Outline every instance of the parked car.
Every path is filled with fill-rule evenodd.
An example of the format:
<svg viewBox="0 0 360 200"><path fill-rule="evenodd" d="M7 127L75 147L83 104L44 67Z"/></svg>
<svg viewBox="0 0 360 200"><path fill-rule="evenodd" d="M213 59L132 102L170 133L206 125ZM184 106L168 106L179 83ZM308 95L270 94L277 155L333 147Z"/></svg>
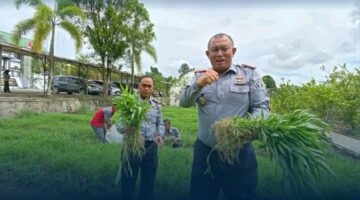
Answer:
<svg viewBox="0 0 360 200"><path fill-rule="evenodd" d="M101 94L102 90L102 88L95 84L88 83L87 84L85 79L73 76L55 76L53 82L52 87L53 93L66 92L69 94L75 93L86 94L86 93L96 95Z"/></svg>
<svg viewBox="0 0 360 200"><path fill-rule="evenodd" d="M108 95L115 96L120 95L120 88L116 87L116 85L114 84L109 84L108 91ZM104 84L103 81L99 80L89 80L88 83L95 84L101 87L101 91L103 91Z"/></svg>
<svg viewBox="0 0 360 200"><path fill-rule="evenodd" d="M75 93L86 94L87 89L86 84L86 80L78 77L70 76L55 76L53 82L52 87L53 93L66 92L69 94Z"/></svg>
<svg viewBox="0 0 360 200"><path fill-rule="evenodd" d="M102 87L96 84L92 84L88 82L88 87L87 85L88 90L88 94L94 95L98 95L102 93L103 89Z"/></svg>

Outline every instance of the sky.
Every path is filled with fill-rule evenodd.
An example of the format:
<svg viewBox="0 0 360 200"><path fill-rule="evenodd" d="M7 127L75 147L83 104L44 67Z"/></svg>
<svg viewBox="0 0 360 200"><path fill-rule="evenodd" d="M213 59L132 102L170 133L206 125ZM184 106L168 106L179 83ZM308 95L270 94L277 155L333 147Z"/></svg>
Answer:
<svg viewBox="0 0 360 200"><path fill-rule="evenodd" d="M214 34L222 32L232 36L237 50L232 63L243 64L250 64L256 66L260 74L272 76L278 84L285 80L289 80L293 83L298 84L306 83L313 78L320 81L324 79L326 74L332 70L333 66L346 63L350 71L360 66L360 0L294 0L290 2L285 0L254 0L155 0L141 0L149 12L151 20L155 25L154 30L157 38L153 43L157 51L158 63L154 62L151 57L145 54L142 56L143 72L149 71L150 66L157 67L164 76L177 76L181 64L186 62L192 67L199 69L210 68L210 63L205 54L208 41ZM6 1L0 0L0 11L2 18L0 22L0 30L11 32L18 21L31 17L35 11L28 7L22 7L17 11L12 1ZM55 54L62 57L75 58L74 44L69 35L60 30L56 34L56 44ZM326 72L321 71L320 66L327 68ZM33 38L30 33L27 38Z"/></svg>

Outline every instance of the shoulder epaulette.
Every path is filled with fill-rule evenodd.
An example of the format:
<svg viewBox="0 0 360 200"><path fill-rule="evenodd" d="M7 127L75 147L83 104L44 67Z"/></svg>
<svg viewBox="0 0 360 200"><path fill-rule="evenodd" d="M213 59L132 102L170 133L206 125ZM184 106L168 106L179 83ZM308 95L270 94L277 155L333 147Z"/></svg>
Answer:
<svg viewBox="0 0 360 200"><path fill-rule="evenodd" d="M158 104L161 104L160 100L157 99L153 97L152 99L151 97L152 101L153 101Z"/></svg>
<svg viewBox="0 0 360 200"><path fill-rule="evenodd" d="M247 64L241 64L240 66L244 68L256 69L256 66L251 65Z"/></svg>
<svg viewBox="0 0 360 200"><path fill-rule="evenodd" d="M205 73L207 71L205 70L194 70L195 75L196 74L201 73Z"/></svg>

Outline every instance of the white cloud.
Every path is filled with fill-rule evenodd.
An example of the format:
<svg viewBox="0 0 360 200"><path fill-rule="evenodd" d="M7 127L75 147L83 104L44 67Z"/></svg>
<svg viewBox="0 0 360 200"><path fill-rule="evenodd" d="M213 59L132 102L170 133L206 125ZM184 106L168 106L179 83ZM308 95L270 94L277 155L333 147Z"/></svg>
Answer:
<svg viewBox="0 0 360 200"><path fill-rule="evenodd" d="M345 41L339 45L339 46L336 50L338 51L336 52L343 53L351 53L356 51L356 43L355 43L351 41L347 40Z"/></svg>
<svg viewBox="0 0 360 200"><path fill-rule="evenodd" d="M154 43L158 56L158 63L154 62L149 56L143 54L143 72L148 71L151 66L157 67L165 76L177 75L177 71L182 63L187 61L191 66L200 69L209 67L209 62L204 52L209 38L216 33L223 32L230 34L233 38L238 49L234 59L234 63L245 63L257 65L261 73L268 74L274 77L276 81L280 81L282 77L286 79L291 78L293 82L304 83L312 78L310 77L321 78L325 75L319 69L321 65L332 66L344 63L349 63L353 66L359 66L359 22L360 18L359 7L354 7L353 1L343 1L337 4L335 0L330 4L325 4L318 0L316 5L310 4L310 1L296 1L300 6L293 4L284 4L288 1L279 0L273 5L267 4L265 0L259 3L246 4L242 1L228 1L218 5L209 4L208 1L195 4L186 1L182 4L176 1L180 6L174 6L166 1L155 3L151 1L145 1L145 5L149 11L151 19L155 26L155 31L157 39ZM0 6L1 17L7 20L0 23L0 30L11 31L14 24L21 19L29 18L33 12L23 8L18 12L14 7L8 8ZM72 40L60 30L57 35L56 54L65 57L76 58Z"/></svg>
<svg viewBox="0 0 360 200"><path fill-rule="evenodd" d="M325 50L314 50L316 51L304 52L301 53L299 52L287 56L289 57L285 58L274 57L273 59L269 60L269 66L280 69L292 70L296 69L300 69L306 66L307 65L324 63L331 59L333 56ZM290 54L290 50L289 53Z"/></svg>
<svg viewBox="0 0 360 200"><path fill-rule="evenodd" d="M353 21L356 25L360 25L360 3L358 3L355 7L353 11L351 12L350 16L352 17Z"/></svg>

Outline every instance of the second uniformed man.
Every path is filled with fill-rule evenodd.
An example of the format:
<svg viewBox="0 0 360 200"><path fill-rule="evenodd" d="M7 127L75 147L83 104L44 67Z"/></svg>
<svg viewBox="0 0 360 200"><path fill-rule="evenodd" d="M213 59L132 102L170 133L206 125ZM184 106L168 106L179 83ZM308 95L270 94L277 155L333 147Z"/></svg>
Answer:
<svg viewBox="0 0 360 200"><path fill-rule="evenodd" d="M269 98L261 78L253 66L247 65L236 65L231 62L236 50L232 39L228 34L220 33L215 35L209 40L206 52L212 66L212 68L200 73L196 73L192 80L182 92L180 100L180 105L184 107L190 107L197 103L199 119L198 137L194 146L194 156L192 166L190 193L190 200L216 200L221 189L227 200L256 199L257 173L257 163L253 147L250 142L244 145L238 156L238 162L233 165L230 165L221 161L216 151L210 155L210 163L212 174L205 173L207 166L207 157L217 142L212 126L216 121L233 116L247 117L248 113L253 116L259 116L263 113L265 117L269 115Z"/></svg>
<svg viewBox="0 0 360 200"><path fill-rule="evenodd" d="M139 92L138 101L147 101L152 107L147 114L147 120L141 123L141 133L145 141L145 151L142 158L136 158L133 156L129 156L130 160L130 165L132 169L132 173L128 173L127 164L122 162L121 177L121 185L122 193L121 195L123 200L133 200L134 198L136 182L139 170L141 171L140 196L140 200L154 200L154 188L157 169L158 164L157 145L162 145L163 142L162 137L164 134L164 129L160 103L155 99L151 95L153 91L153 78L145 76L140 79ZM125 131L128 127L121 127L120 122L117 128L121 131Z"/></svg>

